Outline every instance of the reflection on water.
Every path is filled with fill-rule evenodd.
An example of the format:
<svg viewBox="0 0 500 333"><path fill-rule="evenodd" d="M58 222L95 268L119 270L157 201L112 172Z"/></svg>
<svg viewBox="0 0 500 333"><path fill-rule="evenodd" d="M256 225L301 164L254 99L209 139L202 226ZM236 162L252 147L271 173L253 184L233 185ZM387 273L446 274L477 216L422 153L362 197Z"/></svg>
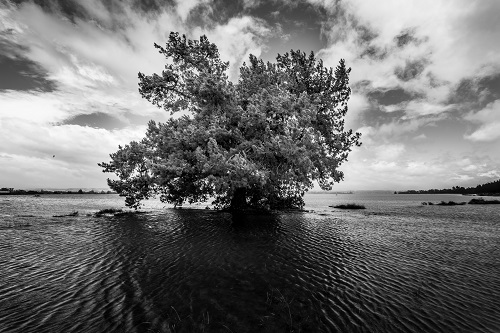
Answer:
<svg viewBox="0 0 500 333"><path fill-rule="evenodd" d="M317 212L264 215L238 215L202 210L156 210L142 215L96 218L86 215L59 219L27 210L24 217L16 215L15 220L26 223L0 225L0 332L319 332L498 332L500 328L500 248L499 206L490 216L472 207L460 214L462 207L421 207L407 203L371 205L365 212L348 212L329 209L319 199L309 203ZM11 209L1 201L0 212L4 216L14 216ZM46 202L45 212L55 208Z"/></svg>

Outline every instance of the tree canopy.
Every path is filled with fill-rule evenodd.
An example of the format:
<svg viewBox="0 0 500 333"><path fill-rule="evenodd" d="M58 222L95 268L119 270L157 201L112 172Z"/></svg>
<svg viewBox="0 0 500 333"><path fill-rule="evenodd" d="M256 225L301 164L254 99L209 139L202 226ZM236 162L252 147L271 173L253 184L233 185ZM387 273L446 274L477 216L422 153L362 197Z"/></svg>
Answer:
<svg viewBox="0 0 500 333"><path fill-rule="evenodd" d="M312 51L309 56L299 50L277 56L275 63L265 62L252 55L241 68L238 83L231 82L226 73L229 63L221 61L217 47L204 36L197 40L191 40L172 32L165 46L154 45L167 59L165 67L160 74L147 75L139 73L139 91L143 98L171 113L173 117L164 123L149 122L145 137L139 142L133 141L110 154L110 163L99 163L103 171L117 174L118 180L108 179L108 186L126 198L127 206L137 208L142 200L159 194L161 201L177 205L212 200L215 208L243 209L248 207L272 209L278 208L303 207L303 194L317 182L322 189L330 190L333 184L343 179L343 173L338 168L346 160L353 145L360 145L360 134L344 128L344 117L348 109L347 104L351 91L348 85L350 71L342 59L335 69L325 67L322 60L316 59Z"/></svg>

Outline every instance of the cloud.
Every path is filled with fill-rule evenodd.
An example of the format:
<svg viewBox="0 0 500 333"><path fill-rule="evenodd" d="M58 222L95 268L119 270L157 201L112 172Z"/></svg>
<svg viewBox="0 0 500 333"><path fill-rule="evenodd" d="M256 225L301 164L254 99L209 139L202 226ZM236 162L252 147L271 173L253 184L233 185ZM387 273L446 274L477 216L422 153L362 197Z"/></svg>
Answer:
<svg viewBox="0 0 500 333"><path fill-rule="evenodd" d="M404 102L408 102L415 98L415 95L406 91L400 87L390 87L386 89L370 89L368 84L364 89L366 94L371 100L380 105L396 105L400 104Z"/></svg>
<svg viewBox="0 0 500 333"><path fill-rule="evenodd" d="M74 23L53 14L45 12L38 6L28 3L23 5L16 11L11 11L11 17L23 27L16 34L17 43L30 46L24 55L43 66L51 75L53 79L71 87L86 86L106 89L115 86L135 87L137 71L158 68L162 63L161 57L151 50L153 43L164 38L159 31L168 31L176 27L176 18L170 14L164 13L158 16L157 26L149 24L146 17L141 16L128 10L119 18L128 24L121 30L117 31L104 29L94 21L87 21L76 19Z"/></svg>
<svg viewBox="0 0 500 333"><path fill-rule="evenodd" d="M15 54L15 52L9 52L9 43L0 39L0 48L8 50L4 54L0 54L0 71L2 74L0 77L0 91L4 90L35 90L45 92L55 91L57 88L57 83L49 78L46 71L37 63L20 55Z"/></svg>
<svg viewBox="0 0 500 333"><path fill-rule="evenodd" d="M397 47L402 48L411 43L418 45L423 42L425 42L425 39L421 39L417 37L416 36L416 28L404 28L400 33L400 34L395 36L394 39L395 42Z"/></svg>
<svg viewBox="0 0 500 333"><path fill-rule="evenodd" d="M143 126L110 131L106 129L75 125L65 125L53 126L49 124L45 125L33 121L12 118L8 119L2 119L2 130L0 134L0 150L5 153L18 155L20 154L40 158L51 158L54 154L69 163L85 164L86 163L98 163L100 158L105 158L111 151L116 150L119 144L133 140L137 140L143 137L145 132L145 125Z"/></svg>
<svg viewBox="0 0 500 333"><path fill-rule="evenodd" d="M403 81L408 81L416 78L420 76L425 69L427 61L424 57L420 59L412 60L406 60L404 67L400 66L396 66L394 73L399 80Z"/></svg>
<svg viewBox="0 0 500 333"><path fill-rule="evenodd" d="M420 129L427 127L434 126L441 119L439 115L438 117L423 117L403 119L401 118L371 126L365 126L358 129L357 131L362 133L362 142L372 145L375 145L374 149L378 149L378 146L396 141L399 141L406 137L413 137L411 134L416 132Z"/></svg>
<svg viewBox="0 0 500 333"><path fill-rule="evenodd" d="M109 161L109 153L115 151L119 145L135 140L139 140L144 136L145 126L136 127L110 131L105 129L74 125L63 125L57 126L45 125L32 121L17 119L8 119L2 118L0 124L0 150L10 159L0 159L0 167L2 171L0 181L19 188L35 187L106 187L105 179L111 175L101 175L97 162Z"/></svg>
<svg viewBox="0 0 500 333"><path fill-rule="evenodd" d="M399 171L400 167L393 161L392 162L384 161L377 161L373 163L372 163L370 167L371 171L382 172L395 172Z"/></svg>
<svg viewBox="0 0 500 333"><path fill-rule="evenodd" d="M335 184L335 190L375 190L379 189L396 190L443 188L450 188L454 186L463 186L468 187L488 182L499 177L500 163L490 157L471 152L465 159L463 155L456 153L430 152L426 151L419 153L410 147L405 146L404 151L398 153L399 148L395 148L395 153L382 156L372 151L374 146L362 146L351 153L349 161L341 167L345 174L345 183ZM391 155L396 157L391 159Z"/></svg>
<svg viewBox="0 0 500 333"><path fill-rule="evenodd" d="M398 160L405 151L405 147L403 144L399 143L396 143L392 144L384 144L380 145L375 148L376 159L380 161L393 161Z"/></svg>
<svg viewBox="0 0 500 333"><path fill-rule="evenodd" d="M443 114L443 113L454 109L455 105L445 105L437 103L433 103L432 101L420 100L413 100L407 103L403 103L401 107L405 110L406 116L403 118L409 119L417 117L426 116L434 116L432 115L438 116Z"/></svg>
<svg viewBox="0 0 500 333"><path fill-rule="evenodd" d="M475 75L476 76L463 78L455 85L451 89L447 103L461 105L465 109L479 110L483 108L488 104L500 98L500 69L497 73L491 74L485 74L480 72Z"/></svg>
<svg viewBox="0 0 500 333"><path fill-rule="evenodd" d="M464 175L458 174L454 176L453 175L452 180L454 180L462 182L474 179L475 178L468 175Z"/></svg>
<svg viewBox="0 0 500 333"><path fill-rule="evenodd" d="M345 117L345 124L347 128L356 128L357 124L363 113L368 111L370 107L369 101L367 97L361 94L354 92L350 97L348 104L348 111Z"/></svg>
<svg viewBox="0 0 500 333"><path fill-rule="evenodd" d="M496 178L496 179L500 178L500 172L497 170L490 170L490 171L483 173L481 173L477 176L491 178Z"/></svg>
<svg viewBox="0 0 500 333"><path fill-rule="evenodd" d="M205 4L209 2L209 0L179 0L175 2L177 3L176 10L177 13L182 20L185 21L192 10L198 6Z"/></svg>
<svg viewBox="0 0 500 333"><path fill-rule="evenodd" d="M323 32L330 44L318 53L328 65L333 66L341 58L346 59L347 64L353 68L351 82L356 83L369 80L372 91L386 91L390 89L400 89L420 100L422 106L432 106L432 111L427 107L425 114L434 114L447 111L446 104L456 85L465 78L470 77L482 78L500 73L498 62L500 55L500 44L491 42L500 38L500 30L491 13L500 10L499 1L492 0L471 4L464 0L453 1L439 0L409 1L403 2L384 0L368 3L362 0L330 1L322 1L310 0L314 4L324 6L329 10L330 20L326 22ZM414 114L414 108L402 109Z"/></svg>
<svg viewBox="0 0 500 333"><path fill-rule="evenodd" d="M69 119L67 119L61 124L68 125L75 125L92 127L97 128L102 128L110 130L126 127L127 124L123 122L119 119L109 115L105 113L97 112L90 114L81 114Z"/></svg>
<svg viewBox="0 0 500 333"><path fill-rule="evenodd" d="M496 122L495 123L482 125L481 127L472 133L464 136L467 140L483 142L490 141L494 141L500 138L500 123Z"/></svg>
<svg viewBox="0 0 500 333"><path fill-rule="evenodd" d="M473 141L481 142L494 141L500 139L500 100L496 100L496 101L489 104L483 109L477 112L471 112L464 118L474 123L480 124L478 128L471 133L464 136L465 139Z"/></svg>
<svg viewBox="0 0 500 333"><path fill-rule="evenodd" d="M413 140L417 141L421 141L426 139L428 137L423 133L417 136L413 137Z"/></svg>

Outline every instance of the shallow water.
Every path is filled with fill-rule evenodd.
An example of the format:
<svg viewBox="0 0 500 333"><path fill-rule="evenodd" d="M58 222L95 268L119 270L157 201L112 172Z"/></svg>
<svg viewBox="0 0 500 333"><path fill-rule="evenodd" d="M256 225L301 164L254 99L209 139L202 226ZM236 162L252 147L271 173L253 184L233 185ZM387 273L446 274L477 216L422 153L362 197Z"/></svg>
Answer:
<svg viewBox="0 0 500 333"><path fill-rule="evenodd" d="M105 208L120 208L123 200L113 195L45 195L39 198L24 196L0 196L0 332L11 332L333 332L500 332L500 205L476 206L421 206L421 201L469 201L469 197L445 195L398 195L379 193L363 193L352 195L310 194L306 198L307 213L281 213L270 216L256 215L237 216L200 209L171 209L156 201L148 202L145 215L96 217L84 215ZM360 211L342 211L327 206L351 202L364 204L368 209ZM81 214L76 217L55 218L51 215L66 214L76 210Z"/></svg>

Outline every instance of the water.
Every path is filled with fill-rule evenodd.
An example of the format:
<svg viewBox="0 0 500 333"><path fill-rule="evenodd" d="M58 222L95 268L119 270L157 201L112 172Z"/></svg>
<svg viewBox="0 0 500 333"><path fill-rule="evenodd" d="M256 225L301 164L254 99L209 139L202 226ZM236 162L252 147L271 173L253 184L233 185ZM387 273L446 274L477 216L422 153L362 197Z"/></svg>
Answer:
<svg viewBox="0 0 500 333"><path fill-rule="evenodd" d="M353 195L311 194L306 197L307 213L282 213L269 216L257 215L234 216L201 209L171 209L156 201L148 202L145 208L149 213L130 216L86 217L102 208L123 208L123 200L115 195L44 195L38 198L27 196L0 196L0 332L351 332L500 332L500 205L422 206L421 201L469 201L469 197L450 195L398 195L379 193L362 193ZM352 202L365 205L367 210L343 211L327 206ZM67 214L79 210L79 216L59 218L51 216Z"/></svg>

